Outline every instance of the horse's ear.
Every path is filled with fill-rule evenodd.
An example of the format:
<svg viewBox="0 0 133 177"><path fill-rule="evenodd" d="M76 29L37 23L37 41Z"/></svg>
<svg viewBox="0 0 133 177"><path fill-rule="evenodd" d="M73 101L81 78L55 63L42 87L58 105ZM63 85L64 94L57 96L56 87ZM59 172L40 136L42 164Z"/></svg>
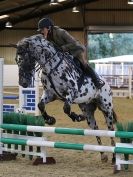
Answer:
<svg viewBox="0 0 133 177"><path fill-rule="evenodd" d="M17 48L17 45L15 44L9 43L9 47L10 46L14 48Z"/></svg>

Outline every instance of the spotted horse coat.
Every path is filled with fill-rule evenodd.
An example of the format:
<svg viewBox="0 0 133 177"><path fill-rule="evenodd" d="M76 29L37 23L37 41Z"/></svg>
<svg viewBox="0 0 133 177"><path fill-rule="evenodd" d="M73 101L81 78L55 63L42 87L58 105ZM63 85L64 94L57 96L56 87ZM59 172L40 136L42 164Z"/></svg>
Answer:
<svg viewBox="0 0 133 177"><path fill-rule="evenodd" d="M38 105L42 115L48 124L53 124L56 122L54 117L48 115L45 109L46 104L55 100L58 99L62 100L65 103L63 108L65 113L74 121L81 121L86 119L89 126L93 129L98 129L94 115L95 110L98 108L101 110L106 120L107 126L109 130L114 130L113 125L114 120L116 120L116 115L113 109L112 97L112 93L110 87L104 78L100 77L106 83L99 91L95 86L91 78L82 71L79 67L79 65L74 62L74 57L67 53L63 53L59 50L54 47L52 43L43 38L43 36L39 34L40 35L35 35L28 38L25 38L18 42L17 46L16 61L18 65L19 69L19 84L24 87L28 87L31 83L31 79L38 65L42 70L41 80L44 90L43 94L40 101ZM78 115L71 111L71 104L75 103L78 104L84 115ZM107 156L101 151L101 156L102 160L107 160ZM99 145L103 144L102 143L100 137L96 137ZM113 138L111 138L111 144L115 145ZM115 155L113 153L113 160L115 159Z"/></svg>

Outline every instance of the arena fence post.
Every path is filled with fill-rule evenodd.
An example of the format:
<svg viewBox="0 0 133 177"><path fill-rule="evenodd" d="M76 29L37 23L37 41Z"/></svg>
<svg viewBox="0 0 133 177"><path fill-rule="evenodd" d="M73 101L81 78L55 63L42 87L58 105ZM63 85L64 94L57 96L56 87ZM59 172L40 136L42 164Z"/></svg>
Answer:
<svg viewBox="0 0 133 177"><path fill-rule="evenodd" d="M4 59L2 58L0 58L0 124L4 123L3 122L3 69ZM0 154L2 154L2 144L0 141ZM2 138L2 129L0 129L0 138Z"/></svg>

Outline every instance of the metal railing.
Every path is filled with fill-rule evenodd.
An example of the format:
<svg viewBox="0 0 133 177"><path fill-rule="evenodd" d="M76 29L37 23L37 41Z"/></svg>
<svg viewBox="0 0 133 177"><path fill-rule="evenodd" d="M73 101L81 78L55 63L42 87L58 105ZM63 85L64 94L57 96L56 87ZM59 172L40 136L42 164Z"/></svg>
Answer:
<svg viewBox="0 0 133 177"><path fill-rule="evenodd" d="M129 86L129 75L103 75L103 76L111 87L116 88L128 88Z"/></svg>

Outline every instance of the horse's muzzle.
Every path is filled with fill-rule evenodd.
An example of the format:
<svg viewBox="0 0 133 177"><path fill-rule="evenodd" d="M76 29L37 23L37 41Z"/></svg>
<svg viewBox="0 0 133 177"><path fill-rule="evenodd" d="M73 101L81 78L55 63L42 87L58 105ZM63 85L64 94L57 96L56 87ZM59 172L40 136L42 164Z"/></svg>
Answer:
<svg viewBox="0 0 133 177"><path fill-rule="evenodd" d="M23 83L22 87L25 88L27 88L29 86L25 83Z"/></svg>
<svg viewBox="0 0 133 177"><path fill-rule="evenodd" d="M23 80L19 80L19 85L23 87L24 88L25 88L29 87L30 83L25 79L21 79Z"/></svg>

